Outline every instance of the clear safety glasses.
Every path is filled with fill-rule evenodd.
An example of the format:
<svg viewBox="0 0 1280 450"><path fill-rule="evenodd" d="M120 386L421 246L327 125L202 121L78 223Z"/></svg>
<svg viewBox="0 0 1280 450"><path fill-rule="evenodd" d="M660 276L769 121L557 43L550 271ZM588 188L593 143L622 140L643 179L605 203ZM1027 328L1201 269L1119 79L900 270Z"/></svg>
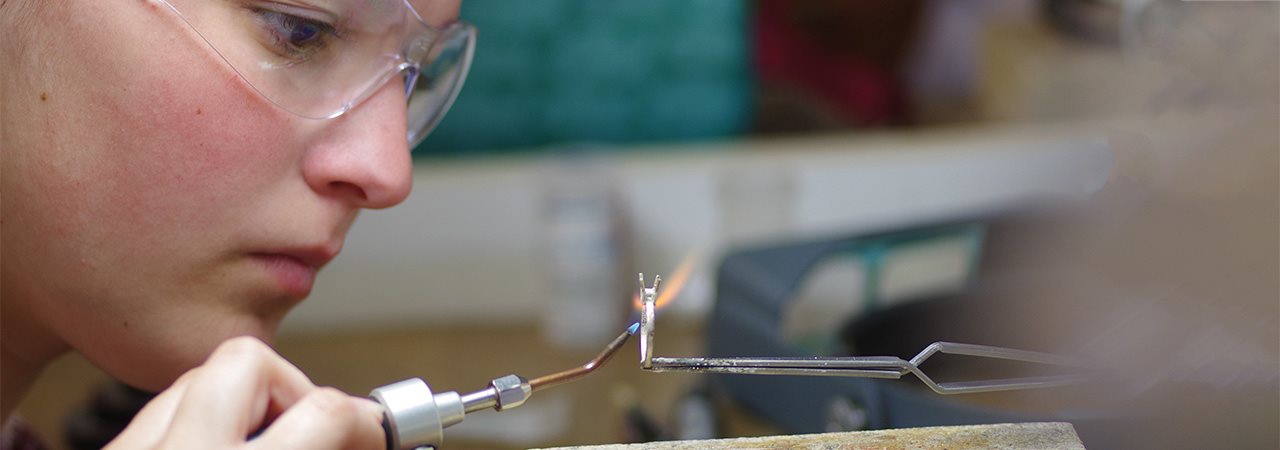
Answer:
<svg viewBox="0 0 1280 450"><path fill-rule="evenodd" d="M248 84L269 101L294 114L311 119L335 118L359 105L395 76L403 76L407 102L407 139L412 149L432 130L452 104L462 86L469 69L475 46L475 28L466 22L454 22L440 29L428 25L407 0L154 0L169 7L212 47Z"/></svg>

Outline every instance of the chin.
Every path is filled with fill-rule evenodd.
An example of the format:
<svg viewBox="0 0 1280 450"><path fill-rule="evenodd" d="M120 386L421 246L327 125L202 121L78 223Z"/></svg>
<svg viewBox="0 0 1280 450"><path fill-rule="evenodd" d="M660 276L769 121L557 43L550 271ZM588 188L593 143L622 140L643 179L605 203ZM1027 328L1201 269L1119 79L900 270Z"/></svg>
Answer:
<svg viewBox="0 0 1280 450"><path fill-rule="evenodd" d="M86 352L87 357L114 378L126 384L143 390L158 392L165 389L184 373L202 364L217 346L227 339L240 336L253 336L269 344L273 342L278 320L270 321L240 318L223 321L204 330L163 330L163 336L143 336L130 342L116 342L109 344L110 347L128 349L123 352L114 352L105 358L98 358Z"/></svg>

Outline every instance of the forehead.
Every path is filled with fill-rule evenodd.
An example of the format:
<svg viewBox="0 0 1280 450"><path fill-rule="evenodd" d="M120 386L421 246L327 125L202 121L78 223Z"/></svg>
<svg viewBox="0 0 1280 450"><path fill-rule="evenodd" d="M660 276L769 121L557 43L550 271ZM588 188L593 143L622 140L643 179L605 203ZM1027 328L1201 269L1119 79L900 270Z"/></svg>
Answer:
<svg viewBox="0 0 1280 450"><path fill-rule="evenodd" d="M341 9L356 15L368 17L377 17L382 18L385 13L392 11L398 11L407 3L429 24L433 26L439 26L453 21L457 19L460 4L460 0L335 0L334 3L350 7Z"/></svg>
<svg viewBox="0 0 1280 450"><path fill-rule="evenodd" d="M458 19L460 0L335 0L333 4L339 8L350 22L346 25L353 29L363 29L367 31L377 31L398 23L402 19L405 5L408 4L428 24L434 27L441 27Z"/></svg>

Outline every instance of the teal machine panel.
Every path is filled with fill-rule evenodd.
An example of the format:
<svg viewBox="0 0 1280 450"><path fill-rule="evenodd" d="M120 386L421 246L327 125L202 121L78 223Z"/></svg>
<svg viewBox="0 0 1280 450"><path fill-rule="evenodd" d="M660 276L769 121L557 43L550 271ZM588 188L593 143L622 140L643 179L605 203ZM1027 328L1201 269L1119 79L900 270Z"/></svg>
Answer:
<svg viewBox="0 0 1280 450"><path fill-rule="evenodd" d="M415 156L444 156L515 152L564 143L620 143L711 139L744 133L750 126L754 85L749 69L748 2L713 0L657 0L635 1L551 0L530 1L467 0L462 3L461 17L478 25L477 53L466 85L446 118L415 152Z"/></svg>

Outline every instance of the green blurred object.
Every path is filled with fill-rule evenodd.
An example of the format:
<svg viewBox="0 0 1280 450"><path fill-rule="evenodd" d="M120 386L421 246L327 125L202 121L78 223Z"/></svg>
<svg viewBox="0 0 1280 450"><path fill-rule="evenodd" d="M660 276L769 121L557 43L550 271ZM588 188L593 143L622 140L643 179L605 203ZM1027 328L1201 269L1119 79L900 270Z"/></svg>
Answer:
<svg viewBox="0 0 1280 450"><path fill-rule="evenodd" d="M641 1L551 0L528 1L464 0L460 15L480 29L471 74L452 109L434 132L415 150L414 157L492 154L522 151L564 142L616 143L705 139L743 134L748 128L753 111L753 81L748 68L747 22L748 2L724 0L649 0Z"/></svg>

